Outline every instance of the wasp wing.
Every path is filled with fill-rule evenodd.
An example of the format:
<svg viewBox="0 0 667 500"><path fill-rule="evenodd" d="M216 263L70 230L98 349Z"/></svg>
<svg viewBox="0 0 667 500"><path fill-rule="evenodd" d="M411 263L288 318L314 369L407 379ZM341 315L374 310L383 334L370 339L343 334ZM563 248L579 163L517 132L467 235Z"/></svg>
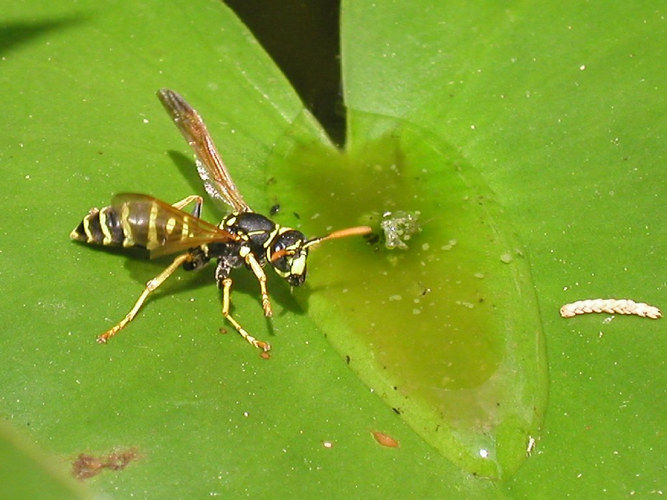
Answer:
<svg viewBox="0 0 667 500"><path fill-rule="evenodd" d="M125 245L146 248L150 253L150 259L196 247L206 243L217 242L230 242L239 240L237 236L197 217L191 215L153 197L144 194L126 193L115 194L110 205L117 215L126 239Z"/></svg>
<svg viewBox="0 0 667 500"><path fill-rule="evenodd" d="M203 121L197 112L177 93L169 89L160 89L157 94L161 102L197 156L197 169L206 190L211 198L222 200L238 212L245 212L252 211L239 192L227 170Z"/></svg>

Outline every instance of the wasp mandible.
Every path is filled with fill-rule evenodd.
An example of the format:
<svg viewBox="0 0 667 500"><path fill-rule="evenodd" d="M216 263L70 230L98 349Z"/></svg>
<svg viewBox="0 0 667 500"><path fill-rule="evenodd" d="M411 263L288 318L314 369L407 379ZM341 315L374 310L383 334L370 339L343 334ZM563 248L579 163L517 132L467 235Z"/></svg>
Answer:
<svg viewBox="0 0 667 500"><path fill-rule="evenodd" d="M70 235L71 239L94 245L146 249L152 258L181 252L165 270L147 282L144 290L128 314L119 322L96 339L104 344L132 321L150 294L160 286L180 267L187 271L201 268L216 259L215 278L218 287L222 289L222 314L247 342L265 352L270 349L270 344L252 336L230 313L230 301L232 285L231 270L244 266L251 271L259 283L262 308L266 317L273 316L264 267L268 264L293 287L303 284L306 278L308 252L314 246L324 241L348 236L369 234L372 228L365 226L352 227L333 232L325 236L308 239L300 231L280 225L251 209L235 185L201 117L177 92L162 88L157 94L161 102L195 153L197 170L210 197L227 203L233 210L217 226L200 219L203 200L201 196L191 195L172 205L145 194L125 193L114 195L109 206L100 209L92 208ZM190 204L194 205L192 215L182 210Z"/></svg>

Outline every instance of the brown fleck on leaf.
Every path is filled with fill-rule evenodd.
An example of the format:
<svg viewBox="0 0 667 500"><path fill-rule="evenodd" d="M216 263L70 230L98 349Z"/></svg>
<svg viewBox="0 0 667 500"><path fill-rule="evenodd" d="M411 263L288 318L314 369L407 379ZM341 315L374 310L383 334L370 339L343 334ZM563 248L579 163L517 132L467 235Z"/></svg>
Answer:
<svg viewBox="0 0 667 500"><path fill-rule="evenodd" d="M400 445L398 441L392 437L386 434L379 431L372 431L372 434L375 440L382 446L394 448L398 448Z"/></svg>
<svg viewBox="0 0 667 500"><path fill-rule="evenodd" d="M78 455L77 459L72 463L72 474L78 479L83 480L94 476L100 473L103 469L118 470L124 469L130 462L138 457L137 449L127 449L129 450L113 452L107 455L97 456L82 453Z"/></svg>

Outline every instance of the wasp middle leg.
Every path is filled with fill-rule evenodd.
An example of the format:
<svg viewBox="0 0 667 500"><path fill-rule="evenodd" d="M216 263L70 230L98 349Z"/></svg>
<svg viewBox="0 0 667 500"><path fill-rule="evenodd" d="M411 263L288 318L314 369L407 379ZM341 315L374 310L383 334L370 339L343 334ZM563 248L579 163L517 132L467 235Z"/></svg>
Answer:
<svg viewBox="0 0 667 500"><path fill-rule="evenodd" d="M233 318L230 312L230 302L232 279L228 277L222 279L223 297L222 314L228 322L232 324L239 334L249 343L255 347L261 349L265 352L269 351L271 347L269 343L259 340L254 337L246 330L242 326L235 318Z"/></svg>

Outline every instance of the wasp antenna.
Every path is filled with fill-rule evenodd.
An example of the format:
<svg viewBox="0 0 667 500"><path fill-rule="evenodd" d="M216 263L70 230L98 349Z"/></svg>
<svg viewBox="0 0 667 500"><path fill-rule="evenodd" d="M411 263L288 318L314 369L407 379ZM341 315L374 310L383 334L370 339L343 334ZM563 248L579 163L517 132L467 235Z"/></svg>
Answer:
<svg viewBox="0 0 667 500"><path fill-rule="evenodd" d="M351 236L359 236L369 234L373 231L369 226L356 226L335 231L324 237L320 240L336 239Z"/></svg>
<svg viewBox="0 0 667 500"><path fill-rule="evenodd" d="M289 253L287 249L283 249L273 252L271 255L270 261L273 263L277 261L285 256Z"/></svg>
<svg viewBox="0 0 667 500"><path fill-rule="evenodd" d="M325 236L316 238L310 240L305 243L304 248L306 248L318 244L323 241L342 238L350 236L357 236L369 234L373 231L369 226L356 226L335 231Z"/></svg>

